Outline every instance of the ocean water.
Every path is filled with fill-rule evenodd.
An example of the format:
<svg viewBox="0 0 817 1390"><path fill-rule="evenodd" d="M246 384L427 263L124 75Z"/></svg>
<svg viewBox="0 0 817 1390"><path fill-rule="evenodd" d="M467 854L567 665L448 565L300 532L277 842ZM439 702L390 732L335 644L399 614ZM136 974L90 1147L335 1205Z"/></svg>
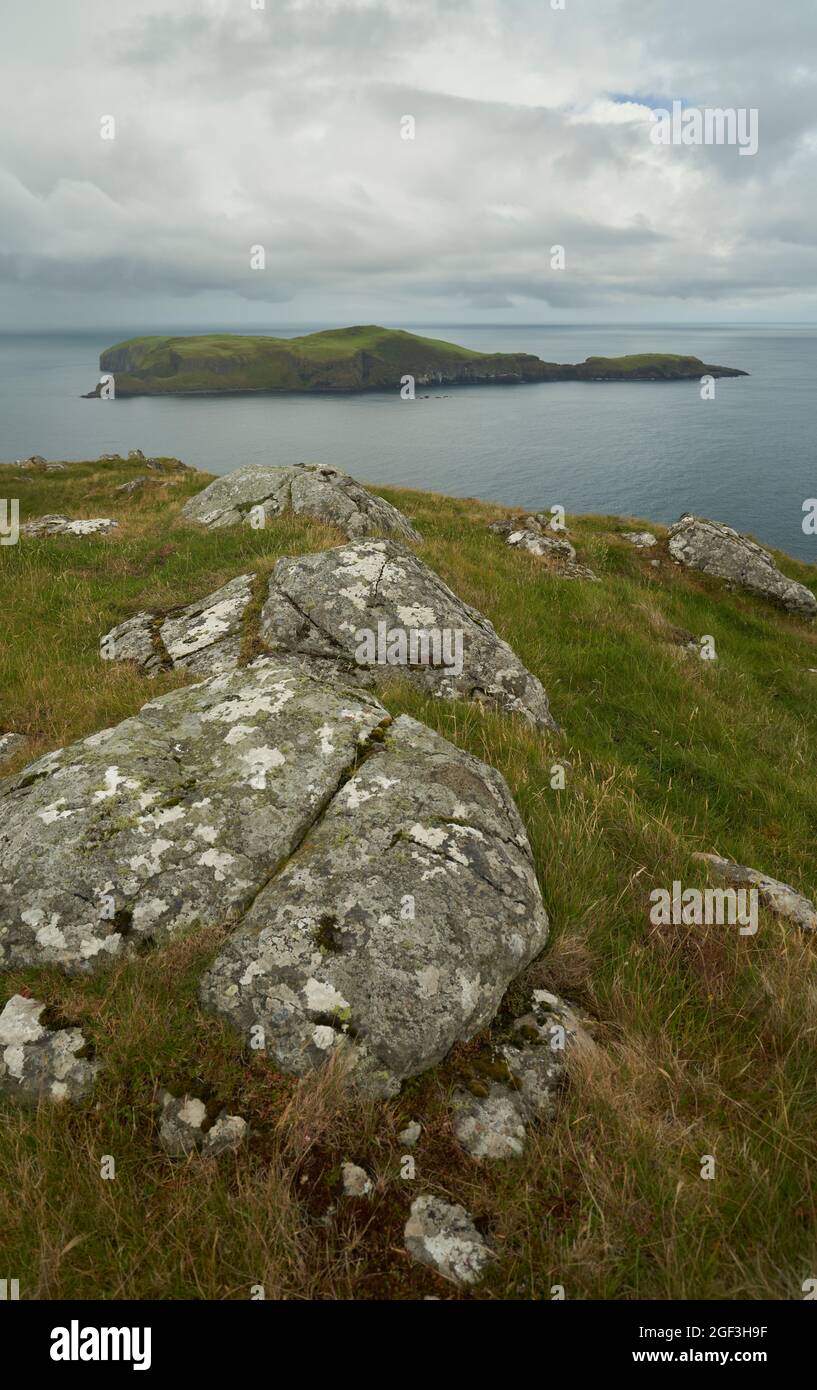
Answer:
<svg viewBox="0 0 817 1390"><path fill-rule="evenodd" d="M817 494L817 325L741 327L562 327L412 326L413 330L486 351L529 351L551 361L574 362L588 357L654 350L694 354L707 362L746 369L750 377L717 381L714 401L702 401L697 383L567 383L438 389L407 403L395 392L338 397L287 394L144 398L107 402L80 399L97 381L99 351L133 334L129 328L65 335L0 335L0 460L38 454L57 459L86 458L140 447L146 454L167 454L219 474L251 461L287 464L301 460L336 464L359 479L489 499L532 510L560 504L568 511L626 515L669 524L685 510L722 520L802 559L817 561L817 538L803 533L803 501Z"/></svg>

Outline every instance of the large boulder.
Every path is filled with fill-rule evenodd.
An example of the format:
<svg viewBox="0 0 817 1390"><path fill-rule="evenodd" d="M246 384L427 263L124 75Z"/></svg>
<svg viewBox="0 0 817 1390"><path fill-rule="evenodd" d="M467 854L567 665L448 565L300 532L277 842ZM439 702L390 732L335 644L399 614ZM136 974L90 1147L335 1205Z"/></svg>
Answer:
<svg viewBox="0 0 817 1390"><path fill-rule="evenodd" d="M303 463L286 467L266 465L247 465L219 478L185 504L181 516L212 528L241 523L258 525L259 521L273 518L287 511L309 515L341 528L350 539L382 532L416 540L418 536L408 519L396 508L381 498L370 493L345 472L329 466Z"/></svg>
<svg viewBox="0 0 817 1390"><path fill-rule="evenodd" d="M141 944L163 941L184 927L235 922L281 864L286 861L345 776L352 772L368 739L389 722L383 706L366 694L319 684L280 661L267 661L158 698L122 724L48 755L0 783L0 967L55 965L72 972L87 972Z"/></svg>
<svg viewBox="0 0 817 1390"><path fill-rule="evenodd" d="M266 1050L284 1070L301 1074L319 1065L339 1047L362 1088L376 1094L393 1094L402 1080L438 1063L456 1041L470 1038L491 1023L508 983L545 945L548 925L525 832L504 779L496 772L407 716L401 716L335 796L284 869L263 888L203 981L203 1002L234 1022L249 1040L260 1026Z"/></svg>
<svg viewBox="0 0 817 1390"><path fill-rule="evenodd" d="M461 601L415 553L393 541L363 541L313 554L278 560L270 580L269 594L261 615L260 637L272 651L297 652L314 661L339 663L351 672L399 673L428 693L447 699L476 699L522 715L536 726L557 729L544 689L480 612Z"/></svg>
<svg viewBox="0 0 817 1390"><path fill-rule="evenodd" d="M782 575L770 553L754 541L721 523L685 514L669 529L668 540L669 552L673 559L688 567L726 580L731 584L777 603L791 612L811 618L817 615L817 599L808 587Z"/></svg>

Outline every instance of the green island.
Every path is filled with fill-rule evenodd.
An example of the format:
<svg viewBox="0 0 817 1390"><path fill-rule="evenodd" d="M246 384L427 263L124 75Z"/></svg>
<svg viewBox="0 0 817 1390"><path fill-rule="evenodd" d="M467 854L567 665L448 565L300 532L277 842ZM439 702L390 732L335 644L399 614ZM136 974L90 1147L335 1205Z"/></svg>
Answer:
<svg viewBox="0 0 817 1390"><path fill-rule="evenodd" d="M403 376L412 375L417 386L433 386L579 381L598 382L696 380L704 376L731 377L748 375L739 369L707 364L693 356L647 353L608 358L593 355L581 364L548 363L529 353L481 353L455 344L398 330L369 325L329 330L292 338L222 334L136 337L106 349L100 356L100 372L114 375L116 396L260 391L341 392L400 389ZM101 382L87 396L99 397Z"/></svg>

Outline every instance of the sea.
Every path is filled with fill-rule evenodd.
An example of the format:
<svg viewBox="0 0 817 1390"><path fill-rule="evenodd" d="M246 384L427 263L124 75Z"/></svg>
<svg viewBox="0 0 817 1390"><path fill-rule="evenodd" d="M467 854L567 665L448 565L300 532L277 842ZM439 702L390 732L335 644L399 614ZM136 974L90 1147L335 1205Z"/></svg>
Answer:
<svg viewBox="0 0 817 1390"><path fill-rule="evenodd" d="M594 512L669 524L685 511L717 519L803 560L817 562L817 537L804 530L808 500L817 496L817 325L711 326L400 325L483 351L526 351L559 363L648 351L692 354L708 363L742 368L749 377L717 380L713 399L703 399L699 383L558 383L418 389L415 401L402 400L398 392L334 396L265 393L118 399L81 399L97 382L100 351L141 331L120 325L88 332L0 334L0 461L39 454L51 459L83 459L140 448L148 455L170 455L219 475L248 463L318 462L339 466L361 481L492 500L530 511L562 505L568 513ZM275 336L294 336L325 325L269 328Z"/></svg>

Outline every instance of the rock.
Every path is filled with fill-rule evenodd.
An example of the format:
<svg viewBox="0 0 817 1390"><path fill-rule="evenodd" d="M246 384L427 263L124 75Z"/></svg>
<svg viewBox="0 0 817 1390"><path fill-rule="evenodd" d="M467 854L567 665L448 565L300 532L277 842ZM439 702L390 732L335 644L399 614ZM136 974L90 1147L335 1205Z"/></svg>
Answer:
<svg viewBox="0 0 817 1390"><path fill-rule="evenodd" d="M66 471L66 464L62 462L46 462L45 467L45 472Z"/></svg>
<svg viewBox="0 0 817 1390"><path fill-rule="evenodd" d="M169 1091L163 1091L160 1096L159 1137L161 1145L171 1157L185 1157L196 1151L207 1157L216 1157L227 1151L236 1149L246 1140L249 1131L247 1123L241 1116L229 1115L224 1108L212 1124L208 1126L206 1105L199 1099L186 1094L176 1099Z"/></svg>
<svg viewBox="0 0 817 1390"><path fill-rule="evenodd" d="M296 658L305 671L317 676L370 688L378 677L400 674L423 691L445 699L474 699L521 715L537 727L557 730L542 684L523 665L482 614L462 602L416 555L394 541L364 541L296 558L284 557L275 564L257 633L268 651ZM252 596L252 577L244 575L198 602L167 615L139 613L101 638L101 655L137 662L148 676L180 664L205 675L229 669L238 661L244 617ZM394 665L387 660L390 640L401 647Z"/></svg>
<svg viewBox="0 0 817 1390"><path fill-rule="evenodd" d="M128 454L128 459L132 460L145 461L145 456L141 449L130 450Z"/></svg>
<svg viewBox="0 0 817 1390"><path fill-rule="evenodd" d="M304 556L278 560L270 580L269 595L261 614L260 636L271 650L298 653L315 660L337 662L350 673L366 670L382 675L399 673L426 692L445 699L476 699L522 715L537 727L556 729L544 690L481 613L462 602L422 560L394 541L364 541ZM388 662L390 634L394 635L396 663ZM428 639L423 651L421 634L437 640L437 652ZM461 671L457 671L456 646L461 641ZM411 634L415 640L414 662L410 646Z"/></svg>
<svg viewBox="0 0 817 1390"><path fill-rule="evenodd" d="M414 1147L419 1139L421 1132L421 1124L416 1121L411 1121L403 1130L398 1133L398 1142L403 1146L409 1148Z"/></svg>
<svg viewBox="0 0 817 1390"><path fill-rule="evenodd" d="M162 473L179 472L183 471L188 472L193 472L196 470L177 459L164 459L150 458L145 460L145 464L146 468L152 471Z"/></svg>
<svg viewBox="0 0 817 1390"><path fill-rule="evenodd" d="M373 1189L373 1185L365 1170L354 1164L348 1162L343 1164L341 1170L344 1195L348 1197L365 1197L370 1195Z"/></svg>
<svg viewBox="0 0 817 1390"><path fill-rule="evenodd" d="M647 531L641 532L627 532L621 533L623 538L639 549L649 548L657 544L657 539L654 534Z"/></svg>
<svg viewBox="0 0 817 1390"><path fill-rule="evenodd" d="M41 517L20 527L20 534L32 537L47 537L55 535L87 536L94 534L104 534L118 527L116 520L102 518L86 519L74 519L54 514Z"/></svg>
<svg viewBox="0 0 817 1390"><path fill-rule="evenodd" d="M90 1092L101 1065L87 1056L87 1044L79 1028L49 1028L40 1019L47 1006L43 1002L17 994L9 1000L0 1014L0 1091L19 1099L36 1102L41 1099L77 1101Z"/></svg>
<svg viewBox="0 0 817 1390"><path fill-rule="evenodd" d="M26 736L11 732L4 734L0 734L0 767L18 754L30 741Z"/></svg>
<svg viewBox="0 0 817 1390"><path fill-rule="evenodd" d="M211 528L254 521L261 508L266 521L288 511L312 516L342 529L350 539L381 532L398 535L407 540L419 540L417 532L401 512L383 499L370 493L347 474L338 469L314 464L299 464L289 467L247 465L217 479L185 504L181 515L188 520L199 522Z"/></svg>
<svg viewBox="0 0 817 1390"><path fill-rule="evenodd" d="M113 490L115 494L119 494L130 495L143 487L148 480L143 477L138 477L122 484Z"/></svg>
<svg viewBox="0 0 817 1390"><path fill-rule="evenodd" d="M43 456L37 455L33 455L23 460L16 460L13 466L23 469L41 470L46 468L47 461Z"/></svg>
<svg viewBox="0 0 817 1390"><path fill-rule="evenodd" d="M725 579L734 585L779 604L791 612L810 618L817 614L817 598L806 586L785 577L779 570L772 556L758 544L724 524L686 514L670 528L668 544L670 554L674 560L700 572Z"/></svg>
<svg viewBox="0 0 817 1390"><path fill-rule="evenodd" d="M713 854L699 853L693 857L706 863L715 877L732 887L755 887L758 891L758 898L762 905L775 915L803 929L814 931L817 927L817 910L812 902L789 885L768 876L759 871Z"/></svg>
<svg viewBox="0 0 817 1390"><path fill-rule="evenodd" d="M405 1246L410 1256L419 1263L430 1266L443 1277L456 1284L476 1284L497 1256L477 1230L470 1216L463 1207L449 1203L436 1196L421 1195L412 1203L410 1216L404 1231Z"/></svg>
<svg viewBox="0 0 817 1390"><path fill-rule="evenodd" d="M547 925L527 838L505 782L498 773L407 716L400 716L336 795L281 872L263 888L205 976L200 994L204 1003L230 1019L246 1035L260 1024L267 1053L284 1071L302 1074L319 1065L339 1046L359 1088L374 1095L394 1095L403 1080L439 1063L455 1042L468 1039L491 1023L508 983L546 944Z"/></svg>
<svg viewBox="0 0 817 1390"><path fill-rule="evenodd" d="M100 461L122 461L120 453L106 453L101 455L100 456Z"/></svg>
<svg viewBox="0 0 817 1390"><path fill-rule="evenodd" d="M135 661L151 678L167 668L182 667L203 675L215 675L235 668L240 656L243 618L252 597L252 576L240 575L204 599L171 611L164 615L141 613L114 628L100 639L100 655L105 659Z"/></svg>
<svg viewBox="0 0 817 1390"><path fill-rule="evenodd" d="M319 684L282 661L270 661L173 692L145 705L137 716L45 757L0 782L0 967L55 965L67 971L87 973L143 944L162 943L184 928L235 923L294 850L343 781L355 768L370 736L386 727L389 717L379 702L362 692Z"/></svg>
<svg viewBox="0 0 817 1390"><path fill-rule="evenodd" d="M563 578L582 579L598 582L597 576L587 567L578 562L575 549L569 541L557 538L548 532L565 529L553 524L551 517L545 525L541 515L529 516L520 521L498 520L487 528L503 536L509 546L523 550L538 557L543 557L553 562L553 572Z"/></svg>
<svg viewBox="0 0 817 1390"><path fill-rule="evenodd" d="M454 1130L458 1142L475 1159L504 1159L521 1155L525 1146L527 1122L552 1117L555 1112L555 1097L564 1077L566 1052L573 1047L593 1047L592 1041L568 1004L546 991L534 991L531 1011L513 1021L508 1040L495 1048L490 1070L495 1073L505 1069L506 1080L491 1080L486 1089L484 1081L472 1091L458 1087L453 1096Z"/></svg>

